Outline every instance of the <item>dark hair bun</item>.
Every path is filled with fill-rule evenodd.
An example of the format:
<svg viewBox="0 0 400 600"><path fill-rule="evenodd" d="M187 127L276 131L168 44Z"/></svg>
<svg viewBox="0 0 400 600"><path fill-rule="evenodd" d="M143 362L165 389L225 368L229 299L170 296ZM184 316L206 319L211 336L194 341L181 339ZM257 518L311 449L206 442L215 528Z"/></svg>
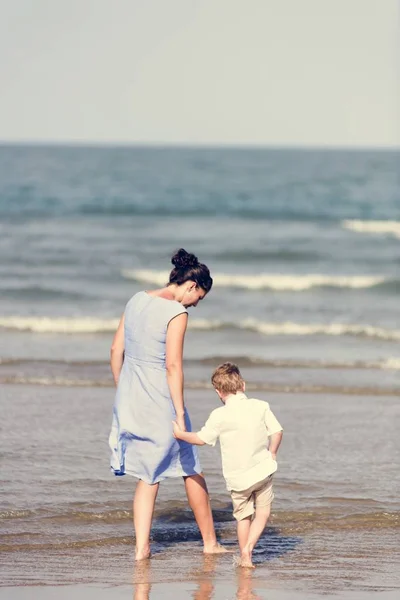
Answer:
<svg viewBox="0 0 400 600"><path fill-rule="evenodd" d="M198 258L193 254L187 252L182 248L175 253L171 259L172 264L178 269L190 267L197 267L199 264Z"/></svg>

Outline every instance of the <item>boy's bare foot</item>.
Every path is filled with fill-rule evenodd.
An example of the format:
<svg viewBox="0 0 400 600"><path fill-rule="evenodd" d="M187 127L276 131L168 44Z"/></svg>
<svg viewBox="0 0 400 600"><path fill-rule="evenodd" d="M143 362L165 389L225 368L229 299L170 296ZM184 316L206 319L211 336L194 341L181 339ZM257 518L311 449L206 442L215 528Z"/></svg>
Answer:
<svg viewBox="0 0 400 600"><path fill-rule="evenodd" d="M250 568L254 569L255 567L253 563L252 562L252 554L249 550L243 549L238 565L239 566L245 568Z"/></svg>
<svg viewBox="0 0 400 600"><path fill-rule="evenodd" d="M205 545L203 550L204 554L219 554L231 552L231 551L227 549L223 546L218 543L215 543L211 545Z"/></svg>
<svg viewBox="0 0 400 600"><path fill-rule="evenodd" d="M151 553L150 548L148 545L147 547L140 549L137 548L136 550L135 557L135 561L139 561L148 559L151 557Z"/></svg>

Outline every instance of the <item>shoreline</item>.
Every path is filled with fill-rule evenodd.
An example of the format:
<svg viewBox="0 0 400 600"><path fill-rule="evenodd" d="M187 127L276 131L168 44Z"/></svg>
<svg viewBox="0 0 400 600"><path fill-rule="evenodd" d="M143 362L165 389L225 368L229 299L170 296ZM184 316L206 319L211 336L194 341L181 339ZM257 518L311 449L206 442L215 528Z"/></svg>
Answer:
<svg viewBox="0 0 400 600"><path fill-rule="evenodd" d="M272 384L259 382L247 384L247 391L252 392L290 394L308 394L319 395L328 394L344 396L383 397L400 397L400 387L364 387L323 385L298 385ZM58 378L40 377L21 377L17 376L3 377L0 376L0 384L10 386L24 386L66 388L115 388L115 384L110 379L104 380L96 380L84 379L78 380ZM190 390L213 391L212 385L205 381L189 381L185 382L185 389Z"/></svg>

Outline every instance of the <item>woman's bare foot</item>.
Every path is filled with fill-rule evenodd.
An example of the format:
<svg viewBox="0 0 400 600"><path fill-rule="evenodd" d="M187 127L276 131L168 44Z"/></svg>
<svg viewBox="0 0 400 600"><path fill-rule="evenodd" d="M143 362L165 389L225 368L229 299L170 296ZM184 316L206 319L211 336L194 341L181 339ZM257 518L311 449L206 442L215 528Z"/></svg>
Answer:
<svg viewBox="0 0 400 600"><path fill-rule="evenodd" d="M239 561L238 566L246 568L250 568L254 569L255 567L253 563L252 562L252 553L249 549L244 548L241 554L240 560Z"/></svg>
<svg viewBox="0 0 400 600"><path fill-rule="evenodd" d="M215 544L205 545L204 547L204 551L203 549L204 554L219 554L231 552L231 551L227 549L223 546L218 543L213 543Z"/></svg>
<svg viewBox="0 0 400 600"><path fill-rule="evenodd" d="M150 546L148 546L144 548L136 548L135 559L135 561L145 560L150 558L151 556Z"/></svg>

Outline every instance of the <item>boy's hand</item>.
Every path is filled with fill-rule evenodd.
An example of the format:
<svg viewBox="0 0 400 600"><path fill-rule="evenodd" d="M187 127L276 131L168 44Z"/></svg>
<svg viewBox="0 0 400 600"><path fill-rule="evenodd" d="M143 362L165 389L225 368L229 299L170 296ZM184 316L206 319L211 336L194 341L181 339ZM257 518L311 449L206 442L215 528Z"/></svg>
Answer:
<svg viewBox="0 0 400 600"><path fill-rule="evenodd" d="M271 455L274 461L275 460L276 462L276 458L277 454L272 452L271 451Z"/></svg>

